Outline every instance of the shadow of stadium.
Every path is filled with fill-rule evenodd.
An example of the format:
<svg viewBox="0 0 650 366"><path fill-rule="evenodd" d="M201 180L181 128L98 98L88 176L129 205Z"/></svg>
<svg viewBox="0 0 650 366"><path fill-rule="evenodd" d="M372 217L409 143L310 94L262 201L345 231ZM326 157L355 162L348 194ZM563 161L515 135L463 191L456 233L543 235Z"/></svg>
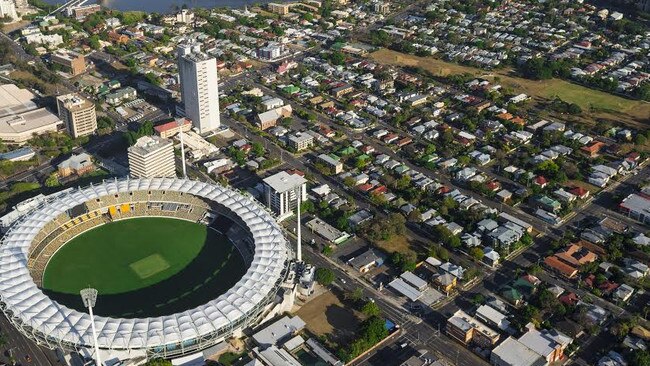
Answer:
<svg viewBox="0 0 650 366"><path fill-rule="evenodd" d="M206 303L226 292L240 280L247 270L245 263L239 252L225 235L219 234L213 230L209 230L201 250L195 258L183 269L169 278L150 286L119 294L99 294L96 306L93 310L96 315L113 317L130 318L153 317L172 314L190 309ZM42 289L47 296L60 304L82 312L87 312L78 294L71 294ZM217 262L218 257L223 260Z"/></svg>

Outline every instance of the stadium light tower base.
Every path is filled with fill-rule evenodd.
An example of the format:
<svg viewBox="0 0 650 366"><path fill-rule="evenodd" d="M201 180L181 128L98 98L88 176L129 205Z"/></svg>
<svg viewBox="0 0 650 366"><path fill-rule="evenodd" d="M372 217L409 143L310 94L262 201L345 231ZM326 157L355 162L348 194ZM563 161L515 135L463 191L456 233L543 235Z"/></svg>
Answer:
<svg viewBox="0 0 650 366"><path fill-rule="evenodd" d="M95 324L94 319L94 315L92 309L95 305L97 300L98 290L89 287L80 291L81 298L85 306L88 308L90 317L93 337L93 341L95 350L95 357L97 366L102 366L101 358L99 349L97 336Z"/></svg>

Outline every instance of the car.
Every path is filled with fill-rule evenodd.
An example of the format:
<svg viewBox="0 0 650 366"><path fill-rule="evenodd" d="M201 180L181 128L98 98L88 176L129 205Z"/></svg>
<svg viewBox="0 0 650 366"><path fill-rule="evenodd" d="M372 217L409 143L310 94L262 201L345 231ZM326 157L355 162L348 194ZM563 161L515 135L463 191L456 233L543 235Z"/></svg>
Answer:
<svg viewBox="0 0 650 366"><path fill-rule="evenodd" d="M32 361L31 357L29 355L25 355L25 360L29 363L33 362Z"/></svg>

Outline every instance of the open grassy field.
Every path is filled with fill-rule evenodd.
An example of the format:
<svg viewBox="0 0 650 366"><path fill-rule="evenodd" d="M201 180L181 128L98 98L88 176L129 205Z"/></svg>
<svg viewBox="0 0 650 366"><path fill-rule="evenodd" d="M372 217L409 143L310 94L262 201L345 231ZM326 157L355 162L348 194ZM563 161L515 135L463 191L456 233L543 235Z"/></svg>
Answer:
<svg viewBox="0 0 650 366"><path fill-rule="evenodd" d="M360 321L362 321L363 315L353 310L349 306L345 306L337 296L332 291L328 291L309 301L296 312L305 322L308 330L312 333L318 336L327 336L334 341L341 344L352 339Z"/></svg>
<svg viewBox="0 0 650 366"><path fill-rule="evenodd" d="M80 289L89 286L99 289L97 313L102 315L139 316L143 314L150 316L179 311L202 304L216 297L234 285L245 272L243 260L237 251L226 238L203 225L182 220L150 217L117 221L96 228L78 236L66 244L50 259L43 277L43 289L54 299L74 308L79 308L78 295Z"/></svg>
<svg viewBox="0 0 650 366"><path fill-rule="evenodd" d="M578 104L583 110L585 115L594 118L604 118L629 124L635 128L643 127L647 128L650 123L650 103L628 99L592 89L558 79L540 81L530 80L513 75L512 71L508 69L489 71L448 62L432 57L420 57L406 54L386 49L380 49L369 56L378 63L390 65L420 67L438 76L467 73L490 80L498 77L501 85L542 100L551 99L557 96L567 102Z"/></svg>
<svg viewBox="0 0 650 366"><path fill-rule="evenodd" d="M376 246L388 253L398 252L400 253L404 253L412 249L412 246L409 240L409 236L403 235L401 236L394 236L388 240L376 242Z"/></svg>

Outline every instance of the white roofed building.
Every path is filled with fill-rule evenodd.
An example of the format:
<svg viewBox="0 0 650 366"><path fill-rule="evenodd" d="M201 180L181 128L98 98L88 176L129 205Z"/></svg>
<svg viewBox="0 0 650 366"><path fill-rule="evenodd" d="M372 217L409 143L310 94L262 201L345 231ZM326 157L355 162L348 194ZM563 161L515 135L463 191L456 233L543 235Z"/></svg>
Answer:
<svg viewBox="0 0 650 366"><path fill-rule="evenodd" d="M268 177L263 180L264 186L264 191L263 198L264 202L277 216L280 221L285 219L293 215L293 210L296 209L298 197L300 197L300 202L307 201L306 184L306 179L300 175L296 174L290 174L285 171L283 171Z"/></svg>

